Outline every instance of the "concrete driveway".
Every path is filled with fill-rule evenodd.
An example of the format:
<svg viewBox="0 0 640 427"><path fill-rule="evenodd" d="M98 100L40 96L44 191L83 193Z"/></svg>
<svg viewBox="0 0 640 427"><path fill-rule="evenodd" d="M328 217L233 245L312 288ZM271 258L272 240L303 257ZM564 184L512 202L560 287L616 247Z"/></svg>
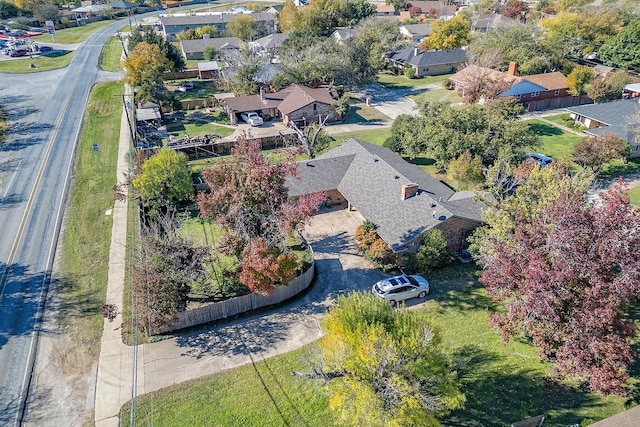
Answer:
<svg viewBox="0 0 640 427"><path fill-rule="evenodd" d="M149 392L194 378L228 369L294 350L312 342L321 336L320 319L332 302L338 295L356 291L368 291L374 282L383 278L384 274L374 269L358 252L352 236L362 220L357 212L349 213L343 207L335 206L329 210L325 208L311 220L304 233L315 252L317 274L315 286L303 297L279 309L194 332L183 333L169 340L143 345L144 373L143 387L138 388L139 393Z"/></svg>

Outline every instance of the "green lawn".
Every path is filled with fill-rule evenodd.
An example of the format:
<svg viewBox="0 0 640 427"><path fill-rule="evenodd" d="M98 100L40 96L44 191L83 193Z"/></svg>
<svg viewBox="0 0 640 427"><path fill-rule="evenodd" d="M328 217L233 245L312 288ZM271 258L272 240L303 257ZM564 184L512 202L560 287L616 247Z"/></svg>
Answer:
<svg viewBox="0 0 640 427"><path fill-rule="evenodd" d="M640 187L635 187L628 190L628 193L632 204L636 206L640 206Z"/></svg>
<svg viewBox="0 0 640 427"><path fill-rule="evenodd" d="M75 54L75 51L52 51L31 58L27 57L25 58L8 60L0 62L0 72L25 74L23 73L31 73L47 71L66 67L68 65ZM29 64L34 64L36 68L31 68Z"/></svg>
<svg viewBox="0 0 640 427"><path fill-rule="evenodd" d="M55 43L66 44L72 44L81 43L93 33L99 29L104 27L114 22L113 20L105 20L97 22L91 23L78 27L74 27L58 30L57 29L53 37ZM40 44L52 43L52 36L46 33L40 36L32 38L32 40Z"/></svg>
<svg viewBox="0 0 640 427"><path fill-rule="evenodd" d="M417 95L411 95L410 98L413 98L416 102L425 101L433 102L436 101L440 101L445 102L451 104L458 104L462 102L462 99L458 93L454 90L450 90L444 88L440 89L429 89L426 91Z"/></svg>
<svg viewBox="0 0 640 427"><path fill-rule="evenodd" d="M368 123L383 122L388 122L390 118L373 107L360 102L354 98L352 98L352 103L344 120L340 124Z"/></svg>
<svg viewBox="0 0 640 427"><path fill-rule="evenodd" d="M403 75L396 75L388 73L380 73L378 76L378 83L388 88L396 89L399 88L413 88L419 86L430 84L436 84L441 85L450 75L429 76L413 79L408 79Z"/></svg>
<svg viewBox="0 0 640 427"><path fill-rule="evenodd" d="M585 129L585 127L581 125L576 124L574 120L571 118L569 113L558 114L560 115L549 116L545 117L545 119L553 122L570 128L579 131Z"/></svg>
<svg viewBox="0 0 640 427"><path fill-rule="evenodd" d="M59 296L61 300L60 320L69 330L84 352L91 357L98 357L103 321L101 310L106 290L112 219L106 212L113 207L117 155L122 107L114 96L123 92L122 82L97 84L91 93L76 157L74 172L61 240L61 247L58 277L62 285ZM97 140L100 144L100 153L94 152L92 146Z"/></svg>
<svg viewBox="0 0 640 427"><path fill-rule="evenodd" d="M382 128L344 133L331 135L335 141L331 144L330 148L337 146L343 142L350 138L358 139L378 145L383 145L383 144L387 137L389 137L391 133L391 128L387 127Z"/></svg>
<svg viewBox="0 0 640 427"><path fill-rule="evenodd" d="M107 42L103 48L100 59L100 65L103 70L116 72L120 72L124 69L121 64L122 48L120 40L116 37L110 37Z"/></svg>
<svg viewBox="0 0 640 427"><path fill-rule="evenodd" d="M5 141L7 134L8 125L6 119L6 114L1 108L0 111L0 144L1 144Z"/></svg>
<svg viewBox="0 0 640 427"><path fill-rule="evenodd" d="M550 364L540 360L535 349L525 342L515 339L505 346L496 332L487 326L487 310L492 304L477 281L478 270L471 264L457 264L429 275L432 291L426 306L442 336L443 350L456 362L460 386L467 398L466 406L443 420L443 424L461 426L504 426L529 417L544 414L547 418L544 426L564 426L588 419L598 420L624 410L625 397L604 397L596 393L589 393L569 383L554 381ZM290 371L307 371L304 348L293 352L220 373L139 397L137 401L137 425L177 426L212 425L280 426L285 425L335 426L321 383L290 375ZM121 413L121 420L128 424L129 416L127 403ZM243 398L249 389L251 398Z"/></svg>
<svg viewBox="0 0 640 427"><path fill-rule="evenodd" d="M640 159L633 159L622 162L618 160L614 160L604 165L599 174L600 178L615 178L626 175L631 174L636 174L640 173Z"/></svg>
<svg viewBox="0 0 640 427"><path fill-rule="evenodd" d="M529 124L531 130L540 136L541 145L537 148L532 149L556 159L571 160L571 154L575 146L579 142L585 138L565 131L550 124L537 119L532 119L525 122Z"/></svg>
<svg viewBox="0 0 640 427"><path fill-rule="evenodd" d="M183 119L176 122L171 122L167 124L167 130L169 134L177 137L181 137L186 133L191 136L212 135L218 135L222 137L228 136L234 132L234 128L215 124L218 123L228 123L228 117L219 110L208 113L204 110L197 110L186 115Z"/></svg>

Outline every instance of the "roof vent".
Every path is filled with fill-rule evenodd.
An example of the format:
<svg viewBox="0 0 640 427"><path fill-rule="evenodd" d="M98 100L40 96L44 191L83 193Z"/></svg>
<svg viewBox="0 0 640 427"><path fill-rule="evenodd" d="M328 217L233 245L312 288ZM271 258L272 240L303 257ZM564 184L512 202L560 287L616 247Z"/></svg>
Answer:
<svg viewBox="0 0 640 427"><path fill-rule="evenodd" d="M378 162L380 160L378 158L374 158L374 162Z"/></svg>
<svg viewBox="0 0 640 427"><path fill-rule="evenodd" d="M432 201L430 205L431 208L435 208L437 206L435 202Z"/></svg>

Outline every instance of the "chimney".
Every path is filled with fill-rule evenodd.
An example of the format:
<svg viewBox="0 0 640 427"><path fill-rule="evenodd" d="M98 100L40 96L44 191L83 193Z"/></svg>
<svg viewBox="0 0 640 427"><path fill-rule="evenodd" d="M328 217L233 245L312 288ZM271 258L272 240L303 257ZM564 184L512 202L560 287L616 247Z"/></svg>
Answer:
<svg viewBox="0 0 640 427"><path fill-rule="evenodd" d="M408 184L403 184L401 188L401 200L405 200L413 196L418 192L419 188L420 187L416 184L412 183Z"/></svg>
<svg viewBox="0 0 640 427"><path fill-rule="evenodd" d="M518 63L514 61L511 61L509 64L508 70L508 74L512 76L516 76L518 72Z"/></svg>
<svg viewBox="0 0 640 427"><path fill-rule="evenodd" d="M415 47L414 50L414 56L418 56L419 52L420 54L420 49L417 47Z"/></svg>
<svg viewBox="0 0 640 427"><path fill-rule="evenodd" d="M265 98L264 87L260 87L260 97L261 101L265 101Z"/></svg>

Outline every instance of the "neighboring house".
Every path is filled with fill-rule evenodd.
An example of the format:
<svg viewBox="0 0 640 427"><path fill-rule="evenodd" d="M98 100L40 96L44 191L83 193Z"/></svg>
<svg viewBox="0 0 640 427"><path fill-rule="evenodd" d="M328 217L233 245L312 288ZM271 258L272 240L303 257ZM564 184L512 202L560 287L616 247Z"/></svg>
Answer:
<svg viewBox="0 0 640 427"><path fill-rule="evenodd" d="M259 53L268 53L274 55L279 51L283 44L290 36L290 32L286 32L284 33L274 33L251 42L249 42L249 45L254 52Z"/></svg>
<svg viewBox="0 0 640 427"><path fill-rule="evenodd" d="M231 13L211 13L209 14L181 15L165 15L160 17L163 34L168 41L176 41L177 34L186 30L206 26L210 26L216 29L217 33L221 35L226 34L226 25L238 15ZM262 12L256 13L246 14L254 19L256 23L256 36L261 37L276 32L275 18L273 14Z"/></svg>
<svg viewBox="0 0 640 427"><path fill-rule="evenodd" d="M451 250L458 251L466 246L466 239L472 230L482 224L481 213L485 206L475 200L473 191L456 192L431 176L418 167L407 162L387 148L351 138L342 144L317 158L298 163L299 179L289 178L286 183L291 197L323 191L331 198L333 205L346 202L347 210L357 210L365 219L374 223L378 234L396 254L413 249L427 230L434 228L441 230Z"/></svg>
<svg viewBox="0 0 640 427"><path fill-rule="evenodd" d="M454 72L464 64L467 60L467 56L466 51L462 49L437 50L423 51L415 47L410 47L399 51L391 52L388 57L389 63L402 71L407 64L415 70L417 77L446 74Z"/></svg>
<svg viewBox="0 0 640 427"><path fill-rule="evenodd" d="M406 39L412 42L416 43L420 43L425 37L429 36L431 32L430 28L430 24L424 23L426 24L407 24L399 26L399 31L402 36Z"/></svg>
<svg viewBox="0 0 640 427"><path fill-rule="evenodd" d="M391 4L378 4L376 7L376 12L377 16L391 16L396 15L395 7Z"/></svg>
<svg viewBox="0 0 640 427"><path fill-rule="evenodd" d="M631 83L633 84L629 84L625 85L623 92L623 96L625 97L632 98L636 98L640 97L640 83Z"/></svg>
<svg viewBox="0 0 640 427"><path fill-rule="evenodd" d="M567 78L559 72L546 73L524 76L517 76L517 63L511 62L506 73L475 65L471 65L461 70L449 78L454 88L464 97L465 91L483 84L487 87L492 86L500 90L499 96L512 96L519 101L530 111L534 111L552 108L561 108L591 102L587 97L581 97L571 96L568 91L569 90Z"/></svg>
<svg viewBox="0 0 640 427"><path fill-rule="evenodd" d="M418 8L425 17L434 17L443 20L447 20L455 16L457 11L457 6L454 4L447 5L440 1L410 1L405 8L408 11L413 8Z"/></svg>
<svg viewBox="0 0 640 427"><path fill-rule="evenodd" d="M333 91L326 88L311 88L294 84L277 92L267 93L263 89L259 95L253 95L227 98L223 101L226 106L226 110L232 123L238 123L241 113L255 111L264 118L281 118L286 126L291 121L303 124L307 124L318 121L320 117L324 120L324 116L329 116L328 121L341 120L335 111L335 103L338 95Z"/></svg>
<svg viewBox="0 0 640 427"><path fill-rule="evenodd" d="M180 40L180 46L183 56L188 60L203 60L205 55L203 55L205 48L210 46L214 48L217 56L234 51L238 51L241 47L241 40L235 37L223 37L219 38L208 38L188 40Z"/></svg>
<svg viewBox="0 0 640 427"><path fill-rule="evenodd" d="M471 29L474 31L487 33L493 30L503 29L519 25L523 25L519 21L499 14L493 13L491 14L485 14L479 15L477 19L472 23Z"/></svg>
<svg viewBox="0 0 640 427"><path fill-rule="evenodd" d="M357 36L358 32L358 28L339 28L334 31L331 36L339 43L343 43L344 41L353 39Z"/></svg>
<svg viewBox="0 0 640 427"><path fill-rule="evenodd" d="M630 158L640 157L640 104L639 99L630 99L610 102L567 108L572 119L587 128L586 133L592 135L600 135L611 133L616 135L627 142L631 146L632 152Z"/></svg>

